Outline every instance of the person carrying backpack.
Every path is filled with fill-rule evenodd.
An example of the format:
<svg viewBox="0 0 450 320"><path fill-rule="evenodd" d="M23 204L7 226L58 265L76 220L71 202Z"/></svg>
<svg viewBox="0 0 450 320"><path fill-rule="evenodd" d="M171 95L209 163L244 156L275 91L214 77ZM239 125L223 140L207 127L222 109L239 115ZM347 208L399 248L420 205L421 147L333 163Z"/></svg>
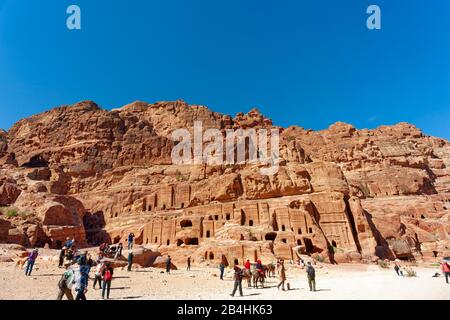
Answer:
<svg viewBox="0 0 450 320"><path fill-rule="evenodd" d="M307 265L306 271L308 280L309 288L310 286L310 291L316 291L315 274L315 270L313 266L312 267L311 262L308 262Z"/></svg>
<svg viewBox="0 0 450 320"><path fill-rule="evenodd" d="M110 263L107 263L107 264L102 274L103 285L102 292L102 299L105 299L105 292L106 294L106 299L109 299L110 291L111 284L113 275L113 269Z"/></svg>
<svg viewBox="0 0 450 320"><path fill-rule="evenodd" d="M241 297L243 296L242 287L242 271L236 263L234 266L234 287L232 293L231 292L230 296L234 297L235 294L238 288L239 288L239 292Z"/></svg>
<svg viewBox="0 0 450 320"><path fill-rule="evenodd" d="M27 276L31 276L31 273L36 260L38 255L38 249L36 248L30 253L27 259L27 263L25 271L25 275Z"/></svg>
<svg viewBox="0 0 450 320"><path fill-rule="evenodd" d="M74 300L71 289L73 285L74 281L75 275L74 271L70 268L68 268L63 274L61 278L58 283L59 292L57 298L57 300L62 300L65 294L67 298L69 300Z"/></svg>

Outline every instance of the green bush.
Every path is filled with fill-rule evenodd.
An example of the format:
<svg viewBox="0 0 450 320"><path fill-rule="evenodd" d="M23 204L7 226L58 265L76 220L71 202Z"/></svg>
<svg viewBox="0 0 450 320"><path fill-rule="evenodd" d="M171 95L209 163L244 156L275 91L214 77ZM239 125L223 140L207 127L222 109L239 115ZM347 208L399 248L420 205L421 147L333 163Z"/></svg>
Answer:
<svg viewBox="0 0 450 320"><path fill-rule="evenodd" d="M5 214L8 218L17 217L19 215L17 211L18 210L12 209L8 209Z"/></svg>
<svg viewBox="0 0 450 320"><path fill-rule="evenodd" d="M380 259L379 261L378 259L378 265L380 268L384 268L385 269L389 268L389 263L385 261Z"/></svg>
<svg viewBox="0 0 450 320"><path fill-rule="evenodd" d="M405 268L405 275L408 277L417 277L417 275L416 271L415 271L411 268Z"/></svg>

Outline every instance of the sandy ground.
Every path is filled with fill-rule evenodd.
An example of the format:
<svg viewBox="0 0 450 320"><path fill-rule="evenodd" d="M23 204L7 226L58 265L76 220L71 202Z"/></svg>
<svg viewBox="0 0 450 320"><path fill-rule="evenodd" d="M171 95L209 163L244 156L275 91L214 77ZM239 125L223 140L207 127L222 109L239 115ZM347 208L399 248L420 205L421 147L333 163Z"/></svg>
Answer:
<svg viewBox="0 0 450 320"><path fill-rule="evenodd" d="M288 266L287 277L291 287L291 291L281 291L276 288L277 278L269 278L264 289L248 289L245 281L243 282L244 292L244 297L230 297L230 293L233 287L233 282L231 278L231 270L227 271L227 279L221 281L218 276L218 269L207 267L197 267L193 266L191 272L183 269L173 271L169 276L160 269L149 268L145 269L138 269L128 272L119 268L115 270L110 299L168 299L209 300L213 299L224 300L267 299L304 300L337 299L349 299L353 300L366 299L408 300L413 299L439 299L450 300L450 284L446 284L443 276L436 278L431 277L439 268L414 267L418 276L411 278L397 276L393 269L382 269L375 265L342 264L337 266L325 265L318 266L316 272L317 292L309 292L305 271L297 267ZM17 268L14 263L0 263L0 299L41 300L55 300L58 291L57 284L63 271L55 266L58 262L38 260L31 277L26 277L23 270ZM88 300L102 299L100 289L92 289L93 280L89 280ZM90 276L93 277L93 269Z"/></svg>

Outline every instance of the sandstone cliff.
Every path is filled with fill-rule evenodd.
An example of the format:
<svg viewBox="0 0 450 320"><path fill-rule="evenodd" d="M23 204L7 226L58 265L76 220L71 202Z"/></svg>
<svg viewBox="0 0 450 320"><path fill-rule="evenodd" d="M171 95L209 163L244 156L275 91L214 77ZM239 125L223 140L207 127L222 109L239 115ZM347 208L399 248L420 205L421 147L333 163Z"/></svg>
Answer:
<svg viewBox="0 0 450 320"><path fill-rule="evenodd" d="M195 121L202 121L203 129L274 128L273 122L255 109L246 114L241 113L233 117L214 112L203 106L193 106L181 101L150 104L139 101L111 111L103 110L93 102L87 101L70 106L64 106L19 121L8 132L0 131L0 242L18 243L23 245L60 247L66 236L75 237L81 246L96 245L104 241L125 243L127 234L132 231L137 235L137 242L162 253L171 253L176 263L192 255L194 262L227 260L230 264L235 260L260 258L273 260L277 257L295 260L297 253L314 255L333 262L371 260L381 258L421 259L449 255L450 205L450 142L426 136L418 128L406 123L369 130L358 130L349 124L337 123L322 131L305 130L299 127L280 128L280 168L274 176L261 175L258 164L247 163L238 165L173 165L170 154L175 144L170 137L174 129L185 128L192 130Z"/></svg>

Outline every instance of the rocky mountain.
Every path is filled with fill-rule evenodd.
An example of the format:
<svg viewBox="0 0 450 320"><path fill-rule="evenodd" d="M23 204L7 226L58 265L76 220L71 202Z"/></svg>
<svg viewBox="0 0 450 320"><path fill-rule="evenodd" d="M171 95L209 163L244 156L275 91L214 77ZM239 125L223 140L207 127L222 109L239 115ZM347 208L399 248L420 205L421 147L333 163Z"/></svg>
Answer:
<svg viewBox="0 0 450 320"><path fill-rule="evenodd" d="M112 243L125 242L129 231L137 234L136 242L162 254L171 253L175 263L191 256L195 263L225 259L229 262L258 258L273 260L277 258L296 259L297 254L308 254L330 262L369 261L379 258L424 259L446 256L450 254L450 143L445 140L424 135L418 128L406 123L369 130L359 130L345 123L337 123L322 131L307 130L299 127L278 128L255 108L246 114L240 113L234 117L214 112L203 106L189 105L183 101L154 103L135 102L108 112L89 100L74 105L61 107L18 121L8 132L0 131L0 242L60 248L66 237L75 237L79 246L94 246L106 241ZM280 164L278 172L272 176L261 175L260 165L249 161L236 165L174 165L170 154L177 143L170 138L175 129L186 128L192 133L195 121L202 121L203 131L214 127L222 132L233 129L280 129Z"/></svg>

